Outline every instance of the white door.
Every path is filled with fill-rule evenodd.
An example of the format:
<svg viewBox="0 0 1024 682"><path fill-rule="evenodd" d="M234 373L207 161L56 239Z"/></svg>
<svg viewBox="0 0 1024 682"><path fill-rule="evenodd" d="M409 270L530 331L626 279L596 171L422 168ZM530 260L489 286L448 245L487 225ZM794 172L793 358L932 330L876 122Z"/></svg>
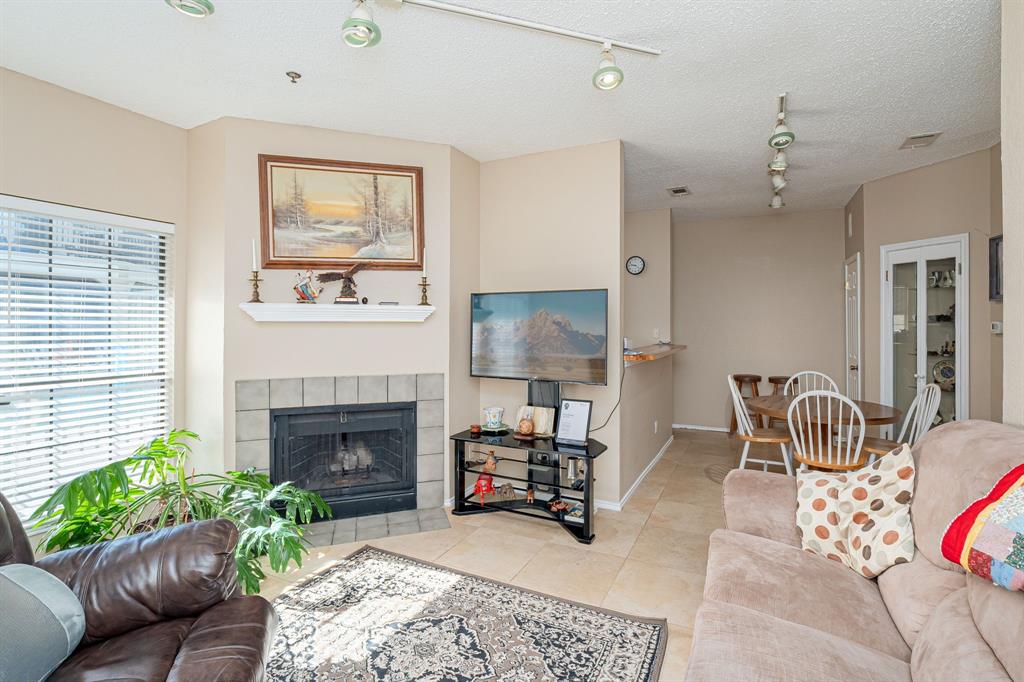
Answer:
<svg viewBox="0 0 1024 682"><path fill-rule="evenodd" d="M905 411L926 383L937 383L942 390L937 421L943 422L967 418L969 413L968 352L968 235L964 235L885 246L881 247L882 265L882 325L881 401Z"/></svg>
<svg viewBox="0 0 1024 682"><path fill-rule="evenodd" d="M860 369L861 343L861 304L860 293L861 255L859 252L844 262L845 300L845 341L846 363L846 395L853 399L861 399L862 387Z"/></svg>

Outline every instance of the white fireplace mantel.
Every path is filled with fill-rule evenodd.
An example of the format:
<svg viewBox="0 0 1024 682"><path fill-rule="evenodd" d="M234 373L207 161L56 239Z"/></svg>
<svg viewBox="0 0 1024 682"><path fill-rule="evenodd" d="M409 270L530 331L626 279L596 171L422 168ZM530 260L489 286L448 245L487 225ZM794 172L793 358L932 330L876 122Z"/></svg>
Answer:
<svg viewBox="0 0 1024 682"><path fill-rule="evenodd" d="M246 303L239 303L239 308L257 322L424 322L435 310L435 306L407 305L389 305L319 304L277 303Z"/></svg>

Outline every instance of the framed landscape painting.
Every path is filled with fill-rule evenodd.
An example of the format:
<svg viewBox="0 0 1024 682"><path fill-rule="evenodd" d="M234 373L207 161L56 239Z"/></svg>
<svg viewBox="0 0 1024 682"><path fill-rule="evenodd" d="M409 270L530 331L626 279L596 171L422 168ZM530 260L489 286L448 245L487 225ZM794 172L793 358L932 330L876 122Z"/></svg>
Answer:
<svg viewBox="0 0 1024 682"><path fill-rule="evenodd" d="M421 269L423 260L423 200L421 167L403 166L266 155L259 155L260 204L263 268L291 268L330 269L360 264L369 269Z"/></svg>

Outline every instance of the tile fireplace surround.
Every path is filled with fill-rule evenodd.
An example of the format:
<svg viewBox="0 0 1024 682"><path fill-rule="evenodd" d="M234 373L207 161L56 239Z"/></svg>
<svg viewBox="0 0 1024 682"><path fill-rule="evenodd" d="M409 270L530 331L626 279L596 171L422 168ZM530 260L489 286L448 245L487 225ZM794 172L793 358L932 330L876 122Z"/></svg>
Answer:
<svg viewBox="0 0 1024 682"><path fill-rule="evenodd" d="M444 501L444 462L445 458L444 417L444 374L437 373L371 376L315 377L280 379L240 380L235 382L235 469L253 467L267 473L270 459L270 409L281 408L416 401L417 493L417 507L422 509L442 506Z"/></svg>

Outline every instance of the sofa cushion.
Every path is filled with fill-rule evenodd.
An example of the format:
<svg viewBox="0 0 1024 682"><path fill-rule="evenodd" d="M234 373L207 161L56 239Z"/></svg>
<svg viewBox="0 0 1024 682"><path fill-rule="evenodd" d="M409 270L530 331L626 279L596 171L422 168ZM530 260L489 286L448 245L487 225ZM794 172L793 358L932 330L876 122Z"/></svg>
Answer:
<svg viewBox="0 0 1024 682"><path fill-rule="evenodd" d="M210 608L196 619L180 649L168 677L168 682L188 682L201 679L218 680L263 680L270 647L278 620L277 614L267 600L257 595L228 599Z"/></svg>
<svg viewBox="0 0 1024 682"><path fill-rule="evenodd" d="M782 474L740 469L734 469L723 480L723 499L727 529L754 535L799 547L800 541L795 522L797 499L796 481L793 477Z"/></svg>
<svg viewBox="0 0 1024 682"><path fill-rule="evenodd" d="M913 647L921 630L928 621L938 604L949 594L965 585L965 576L959 573L938 568L919 553L911 562L894 566L878 577L877 581L880 592L891 617L907 644Z"/></svg>
<svg viewBox="0 0 1024 682"><path fill-rule="evenodd" d="M802 550L759 537L720 529L711 534L704 598L741 606L861 644L900 659L909 660L910 652L888 614L875 582L864 579L841 564Z"/></svg>
<svg viewBox="0 0 1024 682"><path fill-rule="evenodd" d="M911 510L917 547L934 565L950 570L963 571L960 567L947 561L941 554L941 539L949 523L973 501L987 494L1006 472L1024 462L1024 438L1020 429L987 421L969 420L949 423L936 428L924 435L912 449L917 463L917 486Z"/></svg>
<svg viewBox="0 0 1024 682"><path fill-rule="evenodd" d="M83 609L72 591L59 580L42 570L26 564L11 564L0 567L0 680L39 680L45 678L74 652L85 632L85 617Z"/></svg>
<svg viewBox="0 0 1024 682"><path fill-rule="evenodd" d="M873 578L896 564L909 562L914 557L914 538L909 506L913 493L914 461L908 446L904 445L897 450L856 471L844 473L802 471L798 473L798 505L796 520L803 548L843 564L867 578Z"/></svg>
<svg viewBox="0 0 1024 682"><path fill-rule="evenodd" d="M1024 646L1021 641L1022 633L1024 629L1024 595L1007 591L975 576L966 576L969 604L974 622L980 634L1013 680L1024 680Z"/></svg>
<svg viewBox="0 0 1024 682"><path fill-rule="evenodd" d="M188 633L193 622L192 618L182 618L149 625L89 646L81 647L48 678L48 682L80 682L98 680L165 680L181 645Z"/></svg>
<svg viewBox="0 0 1024 682"><path fill-rule="evenodd" d="M968 588L964 587L952 593L942 600L921 632L914 647L911 663L912 676L916 680L969 680L973 682L1007 682L1011 679L975 626L968 600ZM1020 623L1007 620L1004 626L1015 629L1018 639Z"/></svg>
<svg viewBox="0 0 1024 682"><path fill-rule="evenodd" d="M685 679L695 682L734 682L741 680L869 680L873 682L910 682L910 670L907 662L837 636L736 605L707 600L700 606L696 616L692 649ZM868 582L851 575L856 581Z"/></svg>

